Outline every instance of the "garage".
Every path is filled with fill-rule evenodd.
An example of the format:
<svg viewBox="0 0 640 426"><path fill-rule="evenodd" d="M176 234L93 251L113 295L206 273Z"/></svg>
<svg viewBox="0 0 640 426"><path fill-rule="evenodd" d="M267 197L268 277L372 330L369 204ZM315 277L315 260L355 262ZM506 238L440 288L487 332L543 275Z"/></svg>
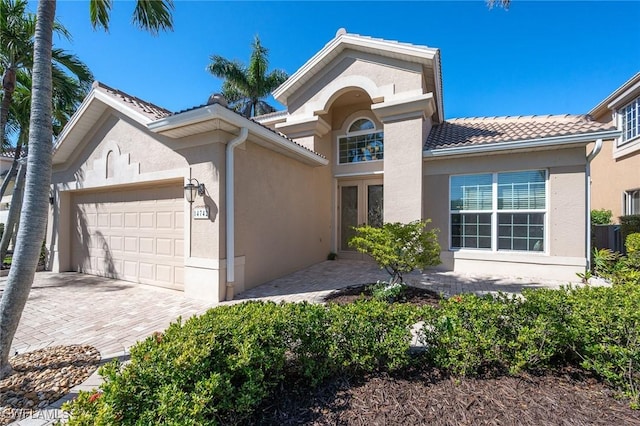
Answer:
<svg viewBox="0 0 640 426"><path fill-rule="evenodd" d="M72 267L79 272L169 288L183 290L184 286L183 270L184 264L184 203L182 183L175 183L149 186L139 186L118 190L111 189L107 191L77 192L71 196L71 229Z"/></svg>

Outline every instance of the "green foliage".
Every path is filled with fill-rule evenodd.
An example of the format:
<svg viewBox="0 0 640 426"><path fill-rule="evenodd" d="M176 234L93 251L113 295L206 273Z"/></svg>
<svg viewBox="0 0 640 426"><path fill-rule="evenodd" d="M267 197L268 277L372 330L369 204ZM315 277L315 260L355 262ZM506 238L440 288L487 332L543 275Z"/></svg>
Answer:
<svg viewBox="0 0 640 426"><path fill-rule="evenodd" d="M599 249L595 248L593 252L593 269L594 273L598 276L605 277L609 276L613 271L617 261L621 258L621 254L617 252L614 252L610 249Z"/></svg>
<svg viewBox="0 0 640 426"><path fill-rule="evenodd" d="M104 378L99 399L85 392L74 402L64 407L72 413L70 425L144 424L209 425L220 424L244 424L257 406L280 386L292 380L316 385L329 375L342 371L358 373L405 367L409 360L410 327L416 319L416 309L406 305L391 306L379 301L363 301L350 305L281 304L252 302L212 309L200 317L194 317L185 322L175 322L162 334L155 334L131 349L131 362L123 366L113 362L103 366L100 372Z"/></svg>
<svg viewBox="0 0 640 426"><path fill-rule="evenodd" d="M69 425L156 424L192 425L246 424L260 404L283 386L317 385L330 376L341 373L360 375L375 371L407 368L414 360L410 352L411 328L418 320L424 321L419 336L425 346L421 361L454 374L468 376L543 371L567 365L579 366L592 372L630 398L635 407L640 403L640 280L626 278L610 287L568 287L557 290L524 290L522 297L460 295L443 301L439 308L361 300L348 305L284 304L253 302L214 308L201 316L174 323L163 333L154 334L131 349L131 362L125 365L114 362L101 367L100 372L105 379L98 392L81 392L77 400L64 406L72 415Z"/></svg>
<svg viewBox="0 0 640 426"><path fill-rule="evenodd" d="M598 210L591 210L591 225L607 225L611 224L612 214L612 210L600 209Z"/></svg>
<svg viewBox="0 0 640 426"><path fill-rule="evenodd" d="M440 309L425 308L424 315L427 326L422 330L428 330L421 338L428 349L428 356L437 366L462 376L477 375L496 370L503 370L506 364L505 355L509 341L513 340L513 328L511 324L516 301L505 296L494 297L490 295L480 297L470 294L453 297L443 302Z"/></svg>
<svg viewBox="0 0 640 426"><path fill-rule="evenodd" d="M604 287L583 286L579 288L568 287L557 290L524 290L522 299L502 295L478 297L473 295L455 296L442 303L442 309L424 308L425 325L422 329L421 338L426 344L428 360L438 367L460 375L484 375L488 373L531 371L553 368L564 365L576 365L595 373L610 385L631 399L636 406L640 401L640 280Z"/></svg>
<svg viewBox="0 0 640 426"><path fill-rule="evenodd" d="M330 261L337 260L338 256L335 252L330 252L327 257L327 260L332 260Z"/></svg>
<svg viewBox="0 0 640 426"><path fill-rule="evenodd" d="M355 372L369 372L379 369L397 369L409 364L409 350L411 338L410 329L417 319L417 311L413 306L405 304L396 304L392 305L379 301L369 301L359 300L354 303L345 305L330 305L328 313L331 319L329 329L331 340L329 355L335 365L344 371Z"/></svg>
<svg viewBox="0 0 640 426"><path fill-rule="evenodd" d="M362 253L368 254L377 262L380 267L385 269L391 276L390 284L402 281L402 275L417 269L438 265L440 261L440 247L437 241L437 230L427 230L426 226L431 220L415 221L407 224L397 223L386 223L381 227L364 226L355 228L356 234L349 242L350 246Z"/></svg>
<svg viewBox="0 0 640 426"><path fill-rule="evenodd" d="M640 233L634 233L627 235L627 236L625 240L625 247L628 255L632 255L637 252L640 252Z"/></svg>
<svg viewBox="0 0 640 426"><path fill-rule="evenodd" d="M386 301L391 303L397 300L399 296L403 293L406 288L406 284L399 283L389 284L383 281L378 281L377 283L372 285L366 289L371 292L373 299L380 301Z"/></svg>
<svg viewBox="0 0 640 426"><path fill-rule="evenodd" d="M622 238L626 241L627 236L634 233L640 233L640 215L629 215L620 217L621 229Z"/></svg>

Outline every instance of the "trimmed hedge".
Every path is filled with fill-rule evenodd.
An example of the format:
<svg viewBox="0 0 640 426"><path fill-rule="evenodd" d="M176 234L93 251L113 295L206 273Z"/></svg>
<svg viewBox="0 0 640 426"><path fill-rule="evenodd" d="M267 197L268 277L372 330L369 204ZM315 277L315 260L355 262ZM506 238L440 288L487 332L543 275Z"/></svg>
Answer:
<svg viewBox="0 0 640 426"><path fill-rule="evenodd" d="M357 374L383 369L391 370L408 366L409 359L410 329L416 319L416 310L404 305L391 306L383 302L362 301L343 307L302 304L282 304L251 302L212 309L202 316L171 324L164 333L151 336L131 349L131 362L124 366L114 363L103 366L100 373L105 379L98 394L83 393L68 407L72 415L70 425L155 424L197 425L204 424L244 424L258 405L287 379L314 385L340 370Z"/></svg>
<svg viewBox="0 0 640 426"><path fill-rule="evenodd" d="M155 334L132 348L130 363L123 365L113 362L102 367L100 373L105 379L98 392L81 392L76 400L63 407L71 413L70 425L153 424L195 425L202 424L243 424L249 420L258 406L282 386L316 386L328 377L340 374L362 375L374 371L403 369L418 361L457 375L517 374L522 371L544 371L567 365L579 366L593 372L631 399L632 406L638 407L640 383L640 281L629 279L611 287L568 287L557 290L525 290L522 297L460 295L443 301L439 308L361 300L349 305L281 304L253 302L214 308L201 316L173 323L163 334ZM412 356L410 351L411 327L420 320L424 322L419 338L427 345L420 355Z"/></svg>

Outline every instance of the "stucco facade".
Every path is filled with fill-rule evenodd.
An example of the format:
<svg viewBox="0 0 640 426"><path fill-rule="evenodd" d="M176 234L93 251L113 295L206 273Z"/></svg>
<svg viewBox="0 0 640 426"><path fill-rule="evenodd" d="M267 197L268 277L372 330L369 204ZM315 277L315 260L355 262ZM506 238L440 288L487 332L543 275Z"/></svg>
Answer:
<svg viewBox="0 0 640 426"><path fill-rule="evenodd" d="M56 144L52 182L52 205L47 243L50 250L50 268L56 271L74 270L182 290L189 296L216 302L270 280L321 261L332 251L342 257L363 258L347 245L355 225L431 219L440 232L443 268L460 271L571 279L586 266L586 144L613 137L610 127L580 117L502 118L449 122L444 118L439 49L353 35L342 31L273 93L288 110L249 120L232 111L217 97L204 105L174 114L122 92L97 83ZM464 204L474 200L473 191L491 191L495 200L473 213L452 211L455 176L495 180L493 185L464 186ZM464 215L490 220L491 236L474 248L451 233L469 231L451 223ZM188 203L184 188L188 184L204 184L204 192ZM499 210L506 193L514 210ZM509 231L511 248L505 251L504 230ZM524 182L517 181L536 175L544 181ZM537 205L520 211L523 200ZM515 182L502 184L503 175Z"/></svg>

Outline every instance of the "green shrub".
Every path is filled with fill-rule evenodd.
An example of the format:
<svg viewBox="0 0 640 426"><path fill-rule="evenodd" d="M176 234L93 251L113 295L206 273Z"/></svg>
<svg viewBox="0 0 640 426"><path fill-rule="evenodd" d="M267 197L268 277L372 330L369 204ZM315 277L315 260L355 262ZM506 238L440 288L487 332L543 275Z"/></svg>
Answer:
<svg viewBox="0 0 640 426"><path fill-rule="evenodd" d="M625 240L625 247L628 255L631 255L635 253L640 252L640 233L634 233L627 235L627 236Z"/></svg>
<svg viewBox="0 0 640 426"><path fill-rule="evenodd" d="M598 210L591 210L591 225L607 225L611 224L612 214L612 210L600 209Z"/></svg>
<svg viewBox="0 0 640 426"><path fill-rule="evenodd" d="M104 378L100 394L82 392L76 401L65 406L71 413L70 425L151 424L199 425L242 424L252 415L255 408L287 380L297 380L314 385L338 371L367 372L377 369L396 369L407 365L409 358L410 329L417 316L417 309L408 305L391 306L380 301L362 301L351 305L330 307L310 304L282 304L251 302L212 309L202 316L171 324L164 333L151 336L131 349L131 362L125 366L113 362L102 367L100 373Z"/></svg>
<svg viewBox="0 0 640 426"><path fill-rule="evenodd" d="M638 405L640 386L640 284L623 284L610 287L582 287L569 292L569 302L572 308L569 322L573 335L573 348L580 358L582 367L596 373L609 383L631 398L634 404Z"/></svg>
<svg viewBox="0 0 640 426"><path fill-rule="evenodd" d="M377 283L372 285L368 286L367 290L371 292L371 296L376 300L382 301L386 301L392 303L397 300L400 295L404 292L407 286L401 283L388 284L383 281L378 281Z"/></svg>
<svg viewBox="0 0 640 426"><path fill-rule="evenodd" d="M356 235L349 241L349 246L353 247L359 252L368 254L377 262L381 269L385 269L391 276L390 284L402 281L402 275L417 269L438 265L440 261L440 247L437 241L437 230L426 230L426 226L431 220L425 221L415 221L407 224L397 223L386 223L381 227L364 226L355 228Z"/></svg>
<svg viewBox="0 0 640 426"><path fill-rule="evenodd" d="M592 264L593 271L597 276L604 277L609 277L613 272L616 264L622 255L618 252L614 252L610 249L605 248L603 249L599 249L595 248L593 252L593 266Z"/></svg>
<svg viewBox="0 0 640 426"><path fill-rule="evenodd" d="M516 299L505 296L496 297L489 295L480 297L469 294L452 297L442 302L440 310L428 307L423 310L425 321L421 338L427 349L427 357L438 367L459 375L472 376L495 370L503 371L506 367L505 356L509 343L513 338L513 328L511 324L517 303Z"/></svg>
<svg viewBox="0 0 640 426"><path fill-rule="evenodd" d="M370 372L379 369L393 370L407 366L409 362L409 351L411 339L411 327L418 319L418 311L414 306L406 304L398 304L390 305L384 302L359 300L353 303L345 305L329 305L328 314L331 320L329 325L330 343L329 355L335 366L343 371L355 373L364 372Z"/></svg>

